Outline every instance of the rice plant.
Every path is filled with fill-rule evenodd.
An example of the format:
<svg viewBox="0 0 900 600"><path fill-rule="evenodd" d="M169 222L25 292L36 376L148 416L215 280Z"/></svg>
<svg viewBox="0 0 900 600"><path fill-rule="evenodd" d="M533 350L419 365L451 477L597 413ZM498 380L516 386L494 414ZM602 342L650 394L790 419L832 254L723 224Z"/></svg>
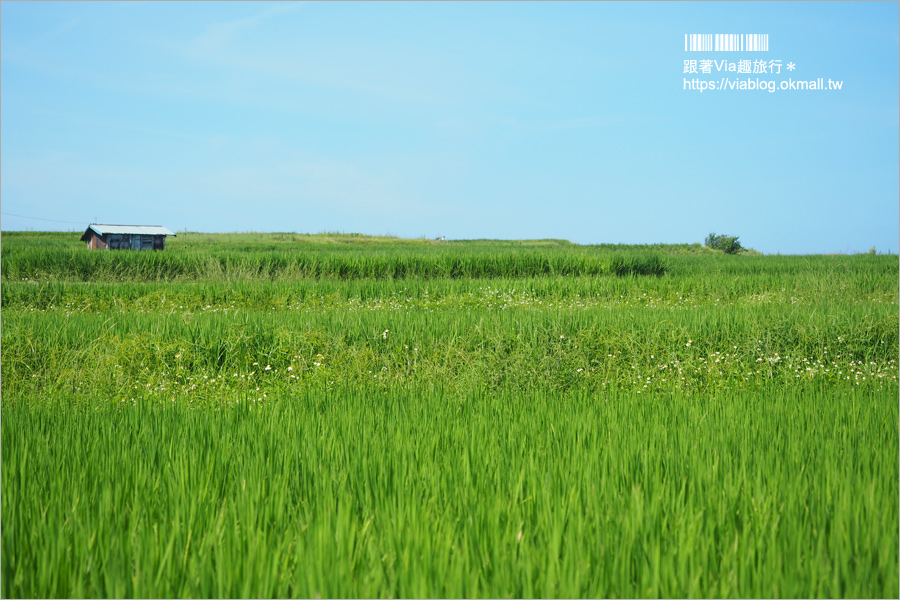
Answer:
<svg viewBox="0 0 900 600"><path fill-rule="evenodd" d="M233 404L182 405L165 400L95 406L67 402L23 404L3 413L3 595L23 597L448 596L583 597L714 596L718 597L891 596L897 592L897 398L873 393L833 393L825 386L800 392L773 386L753 393L727 392L698 398L669 393L645 397L632 393L514 393L446 395L438 388L373 392L354 386L332 390L314 387L259 403L225 395Z"/></svg>
<svg viewBox="0 0 900 600"><path fill-rule="evenodd" d="M895 256L716 256L697 246L579 246L558 240L441 242L335 234L178 235L163 253L91 252L61 234L3 234L0 383L2 387L2 545L0 591L4 597L614 597L897 597L899 583L898 266Z"/></svg>

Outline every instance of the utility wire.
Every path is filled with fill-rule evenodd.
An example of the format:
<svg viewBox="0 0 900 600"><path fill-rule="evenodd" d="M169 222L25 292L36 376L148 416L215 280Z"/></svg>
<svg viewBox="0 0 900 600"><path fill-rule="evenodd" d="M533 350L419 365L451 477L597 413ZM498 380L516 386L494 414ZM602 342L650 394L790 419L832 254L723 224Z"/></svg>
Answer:
<svg viewBox="0 0 900 600"><path fill-rule="evenodd" d="M82 222L74 222L61 220L57 220L41 218L32 217L5 212L0 211L0 215L10 216L29 219L43 221L55 222L60 223L73 224L82 225Z"/></svg>

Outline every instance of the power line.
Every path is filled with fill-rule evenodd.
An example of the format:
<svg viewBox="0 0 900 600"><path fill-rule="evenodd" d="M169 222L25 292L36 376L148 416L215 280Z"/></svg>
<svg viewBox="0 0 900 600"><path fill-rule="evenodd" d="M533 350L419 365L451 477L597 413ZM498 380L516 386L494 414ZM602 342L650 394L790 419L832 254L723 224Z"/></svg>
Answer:
<svg viewBox="0 0 900 600"><path fill-rule="evenodd" d="M73 224L82 225L84 222L73 222L69 221L40 218L33 217L0 211L0 215L10 216L29 219L43 221L55 222L60 223Z"/></svg>

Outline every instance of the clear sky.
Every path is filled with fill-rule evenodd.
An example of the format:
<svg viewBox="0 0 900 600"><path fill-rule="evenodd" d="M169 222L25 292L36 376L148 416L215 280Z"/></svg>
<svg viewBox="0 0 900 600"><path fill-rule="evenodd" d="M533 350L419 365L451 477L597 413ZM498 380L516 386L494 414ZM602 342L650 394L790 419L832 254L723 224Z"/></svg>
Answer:
<svg viewBox="0 0 900 600"><path fill-rule="evenodd" d="M740 236L742 243L766 253L820 253L900 250L898 2L473 3L3 2L0 6L0 207L2 230L83 230L90 223L163 225L175 231L238 231L353 232L404 237L491 238L562 238L581 243L695 243L712 231ZM769 34L766 52L685 52L685 33ZM727 81L841 81L841 90L703 90L684 87ZM717 71L722 61L781 61L781 74ZM714 59L711 73L685 74L684 60Z"/></svg>

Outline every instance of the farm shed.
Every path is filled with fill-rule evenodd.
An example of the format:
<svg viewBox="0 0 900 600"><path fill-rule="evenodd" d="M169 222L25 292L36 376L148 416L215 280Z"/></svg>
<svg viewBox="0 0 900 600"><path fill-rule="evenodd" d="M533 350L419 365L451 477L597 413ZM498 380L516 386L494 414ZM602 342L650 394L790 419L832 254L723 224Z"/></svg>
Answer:
<svg viewBox="0 0 900 600"><path fill-rule="evenodd" d="M164 250L166 236L176 234L164 227L155 226L114 225L90 224L80 240L88 243L88 249L121 249L144 250Z"/></svg>

